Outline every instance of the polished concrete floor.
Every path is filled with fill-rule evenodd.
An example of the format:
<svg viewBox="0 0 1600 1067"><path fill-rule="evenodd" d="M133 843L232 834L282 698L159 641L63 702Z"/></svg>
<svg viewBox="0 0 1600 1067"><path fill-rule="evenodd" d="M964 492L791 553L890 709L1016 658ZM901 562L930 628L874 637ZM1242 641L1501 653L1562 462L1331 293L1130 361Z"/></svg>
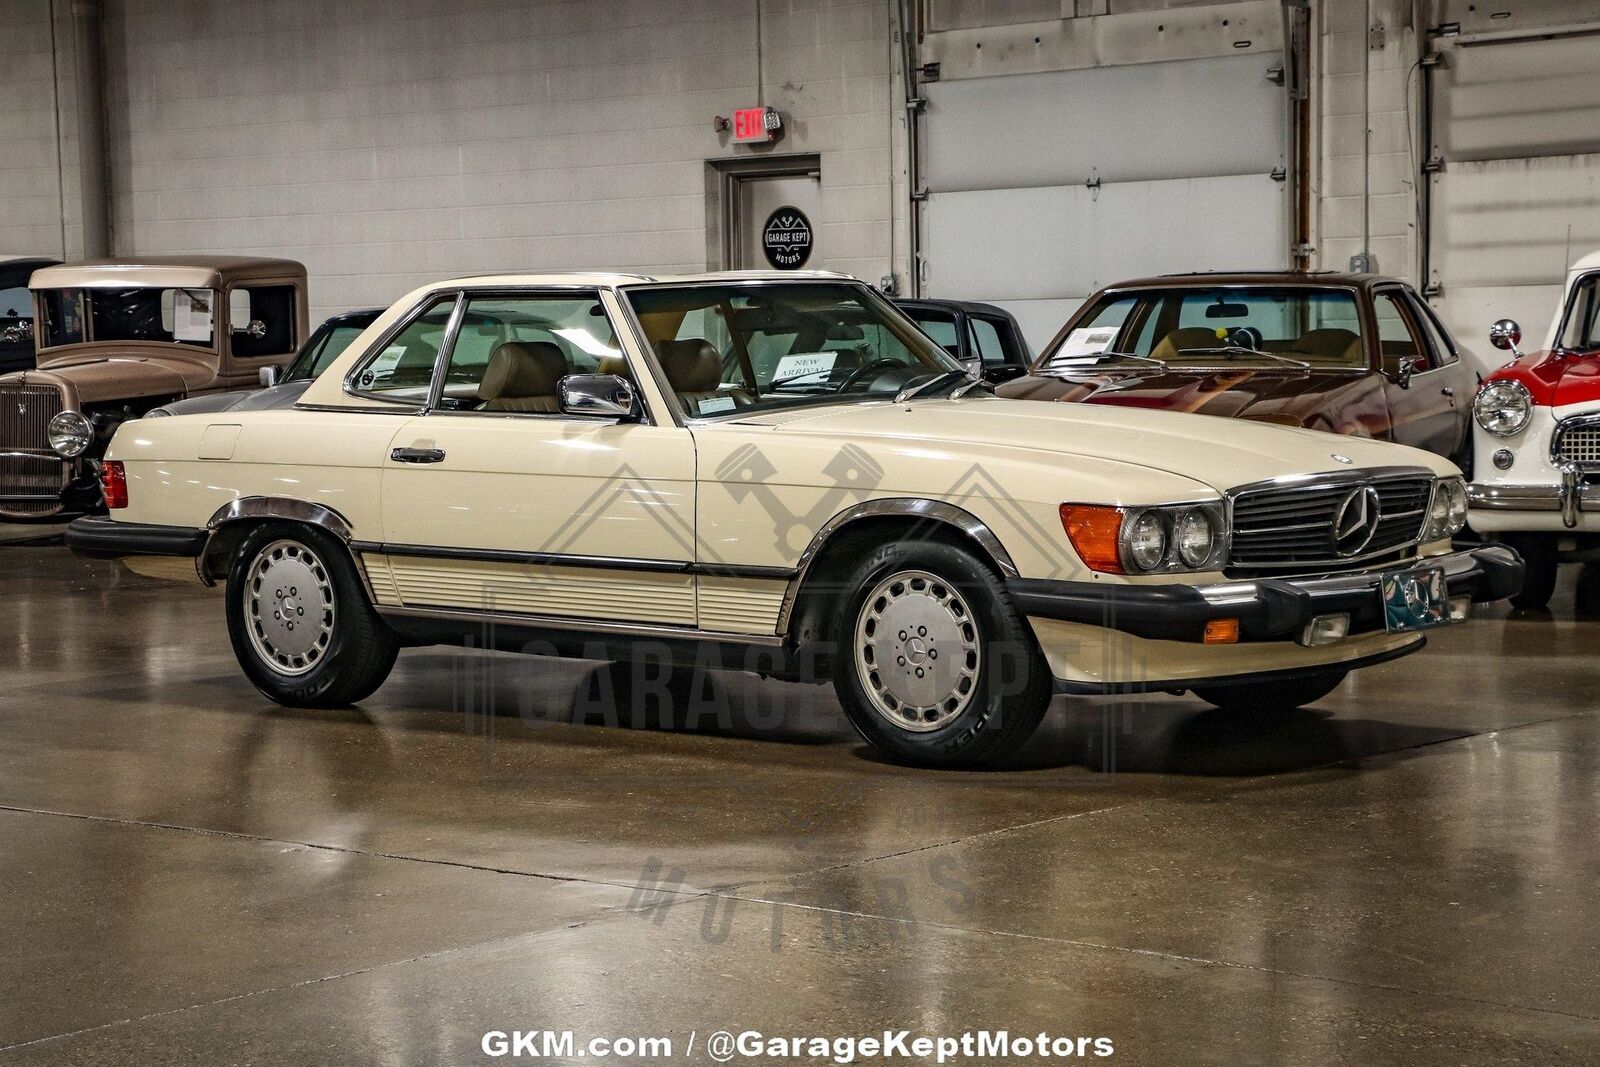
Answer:
<svg viewBox="0 0 1600 1067"><path fill-rule="evenodd" d="M1600 1061L1600 629L1569 572L1551 612L1518 618L1498 609L1439 636L1426 653L1363 673L1315 708L1283 716L1223 716L1188 698L1059 701L1022 761L992 773L931 773L886 766L855 738L827 691L726 675L662 713L658 691L623 667L435 650L407 651L390 681L362 708L318 713L283 710L259 698L233 664L217 593L142 579L13 533L0 562L0 1063L481 1063L484 1031L557 1029L588 1037L670 1036L676 1062L706 1062L706 1036L719 1030L830 1037L904 1029L936 1037L981 1029L1111 1038L1117 1064L1489 1064Z"/></svg>

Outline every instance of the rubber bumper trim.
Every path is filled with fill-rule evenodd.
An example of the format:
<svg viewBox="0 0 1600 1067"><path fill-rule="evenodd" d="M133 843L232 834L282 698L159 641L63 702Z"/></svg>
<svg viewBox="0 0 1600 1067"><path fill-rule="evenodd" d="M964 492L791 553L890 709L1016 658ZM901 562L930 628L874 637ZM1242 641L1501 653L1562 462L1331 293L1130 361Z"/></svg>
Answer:
<svg viewBox="0 0 1600 1067"><path fill-rule="evenodd" d="M75 554L86 558L115 559L130 556L166 556L195 558L201 553L209 532L198 528L120 522L104 516L85 516L73 520L67 527L64 537L65 544Z"/></svg>

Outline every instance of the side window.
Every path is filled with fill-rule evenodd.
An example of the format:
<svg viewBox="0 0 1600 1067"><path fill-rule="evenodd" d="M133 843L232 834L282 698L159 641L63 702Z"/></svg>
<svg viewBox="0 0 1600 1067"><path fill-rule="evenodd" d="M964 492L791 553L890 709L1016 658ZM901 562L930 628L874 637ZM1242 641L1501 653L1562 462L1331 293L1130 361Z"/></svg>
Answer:
<svg viewBox="0 0 1600 1067"><path fill-rule="evenodd" d="M364 362L351 383L361 393L392 401L420 404L427 399L437 356L445 340L445 335L456 301L453 295L436 299Z"/></svg>
<svg viewBox="0 0 1600 1067"><path fill-rule="evenodd" d="M1419 373L1434 369L1428 358L1427 349L1415 333L1413 324L1398 294L1390 290L1375 295L1374 307L1384 371L1391 374L1397 374L1402 360L1409 358L1415 360L1414 370Z"/></svg>
<svg viewBox="0 0 1600 1067"><path fill-rule="evenodd" d="M0 346L21 345L30 342L33 336L33 309L30 291L25 286L0 290Z"/></svg>
<svg viewBox="0 0 1600 1067"><path fill-rule="evenodd" d="M1415 294L1408 292L1407 297L1415 319L1419 323L1433 351L1433 357L1440 366L1454 364L1459 357L1448 334L1432 309Z"/></svg>
<svg viewBox="0 0 1600 1067"><path fill-rule="evenodd" d="M999 327L993 320L976 317L968 317L971 331L970 340L975 351L985 365L999 365L1006 362L1007 356Z"/></svg>
<svg viewBox="0 0 1600 1067"><path fill-rule="evenodd" d="M295 328L296 314L294 285L241 287L230 291L230 321L232 354L238 358L262 358L292 354L296 347ZM240 298L241 292L247 299Z"/></svg>
<svg viewBox="0 0 1600 1067"><path fill-rule="evenodd" d="M626 365L609 319L596 292L564 293L547 295L486 295L469 297L459 334L450 351L439 408L451 411L540 414L558 414L557 383L568 374L614 373Z"/></svg>

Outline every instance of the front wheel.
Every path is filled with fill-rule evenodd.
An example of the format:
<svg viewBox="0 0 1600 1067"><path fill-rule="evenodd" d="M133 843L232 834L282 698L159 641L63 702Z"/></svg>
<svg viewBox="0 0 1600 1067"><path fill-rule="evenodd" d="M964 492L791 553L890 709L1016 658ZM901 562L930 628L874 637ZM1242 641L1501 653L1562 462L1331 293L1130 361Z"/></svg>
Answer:
<svg viewBox="0 0 1600 1067"><path fill-rule="evenodd" d="M1193 690L1195 695L1221 709L1232 711L1255 711L1292 710L1315 702L1330 693L1342 683L1348 672L1342 668L1311 673L1280 681L1197 687Z"/></svg>
<svg viewBox="0 0 1600 1067"><path fill-rule="evenodd" d="M1016 613L1000 580L970 553L943 543L885 545L860 563L846 581L846 599L834 629L840 645L834 659L836 692L852 724L877 751L897 763L924 767L976 766L999 761L1031 737L1048 707L1052 688L1050 673L1024 620Z"/></svg>
<svg viewBox="0 0 1600 1067"><path fill-rule="evenodd" d="M243 540L229 570L226 595L230 640L243 671L262 693L279 704L302 707L335 707L357 702L375 691L393 668L400 642L373 610L345 545L318 528L286 523L269 523L252 530Z"/></svg>

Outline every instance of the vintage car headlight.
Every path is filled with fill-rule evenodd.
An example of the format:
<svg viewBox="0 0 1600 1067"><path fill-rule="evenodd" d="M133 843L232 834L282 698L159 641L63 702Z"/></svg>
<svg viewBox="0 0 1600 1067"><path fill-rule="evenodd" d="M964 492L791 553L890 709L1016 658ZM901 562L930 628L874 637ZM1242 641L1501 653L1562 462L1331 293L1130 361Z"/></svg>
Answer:
<svg viewBox="0 0 1600 1067"><path fill-rule="evenodd" d="M1226 546L1224 511L1220 502L1135 508L1093 505L1063 504L1060 509L1062 523L1077 554L1090 569L1104 573L1137 574L1213 570L1222 569Z"/></svg>
<svg viewBox="0 0 1600 1067"><path fill-rule="evenodd" d="M1425 544L1451 538L1463 528L1467 519L1468 503L1465 482L1460 478L1453 477L1436 480L1429 502L1421 540Z"/></svg>
<svg viewBox="0 0 1600 1067"><path fill-rule="evenodd" d="M47 438L52 450L64 458L76 458L86 451L93 440L94 432L89 420L78 411L62 411L50 419L47 428Z"/></svg>
<svg viewBox="0 0 1600 1067"><path fill-rule="evenodd" d="M1476 421L1485 431L1498 436L1510 436L1519 432L1526 426L1531 416L1532 404L1531 393L1519 382L1508 380L1491 381L1481 388L1474 401L1473 410Z"/></svg>

